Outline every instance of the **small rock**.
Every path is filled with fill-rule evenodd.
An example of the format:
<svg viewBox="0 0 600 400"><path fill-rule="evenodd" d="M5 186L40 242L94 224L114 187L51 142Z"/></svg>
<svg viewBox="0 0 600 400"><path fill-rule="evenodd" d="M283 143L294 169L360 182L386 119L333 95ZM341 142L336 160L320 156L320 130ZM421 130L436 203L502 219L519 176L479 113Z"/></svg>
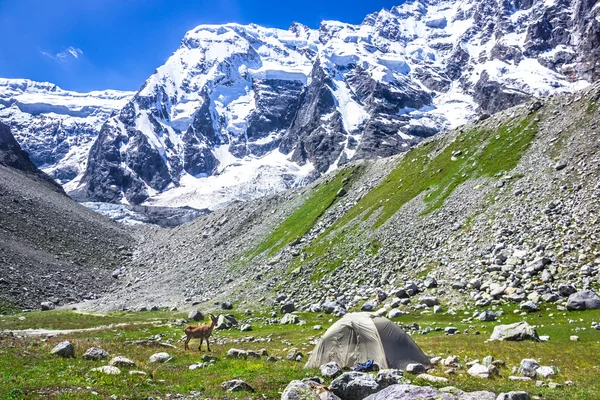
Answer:
<svg viewBox="0 0 600 400"><path fill-rule="evenodd" d="M149 363L162 363L167 362L172 359L171 358L168 353L164 352L159 352L161 353L156 353L149 357Z"/></svg>
<svg viewBox="0 0 600 400"><path fill-rule="evenodd" d="M109 361L109 365L119 367L133 367L135 366L135 362L125 357L121 356L117 356L113 358Z"/></svg>
<svg viewBox="0 0 600 400"><path fill-rule="evenodd" d="M405 371L408 373L415 374L419 374L424 373L428 370L427 369L423 364L417 363L411 363L406 366Z"/></svg>
<svg viewBox="0 0 600 400"><path fill-rule="evenodd" d="M84 353L83 357L84 359L97 360L109 357L109 353L106 351L100 348L96 347L91 347Z"/></svg>
<svg viewBox="0 0 600 400"><path fill-rule="evenodd" d="M233 379L222 383L221 387L224 390L231 392L245 391L254 392L254 390L249 384L242 380L237 379Z"/></svg>
<svg viewBox="0 0 600 400"><path fill-rule="evenodd" d="M197 310L191 310L188 315L188 319L196 321L200 321L204 319L204 314L200 311L196 309Z"/></svg>
<svg viewBox="0 0 600 400"><path fill-rule="evenodd" d="M117 375L121 374L121 370L118 368L114 366L103 366L95 368L94 368L89 371L98 372L108 375Z"/></svg>
<svg viewBox="0 0 600 400"><path fill-rule="evenodd" d="M335 361L324 364L320 366L320 371L323 376L327 378L333 378L338 376L342 374L342 369Z"/></svg>
<svg viewBox="0 0 600 400"><path fill-rule="evenodd" d="M40 303L41 309L43 311L54 310L55 308L55 304L51 302L47 301L48 302L44 302Z"/></svg>

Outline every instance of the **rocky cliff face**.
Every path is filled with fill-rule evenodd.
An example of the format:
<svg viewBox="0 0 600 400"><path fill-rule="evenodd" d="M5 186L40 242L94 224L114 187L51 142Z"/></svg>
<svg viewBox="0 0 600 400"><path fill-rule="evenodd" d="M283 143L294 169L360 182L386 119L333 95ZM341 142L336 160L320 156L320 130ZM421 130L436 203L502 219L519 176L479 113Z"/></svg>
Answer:
<svg viewBox="0 0 600 400"><path fill-rule="evenodd" d="M13 133L23 149L27 152L33 162L60 183L67 183L85 170L89 150L102 125L112 113L122 108L134 93L109 90L86 93L66 91L53 84L20 79L0 79L0 120L11 127Z"/></svg>
<svg viewBox="0 0 600 400"><path fill-rule="evenodd" d="M67 185L68 192L80 199L163 206L215 207L236 200L245 199L301 185L352 160L386 157L405 151L426 138L474 119L479 115L495 113L537 96L577 90L598 79L599 8L593 0L510 0L481 2L473 0L412 0L393 8L368 15L359 26L326 20L315 31L295 22L288 30L271 29L253 25L202 25L188 32L173 55L150 77L128 103L104 124L89 155L86 171Z"/></svg>
<svg viewBox="0 0 600 400"><path fill-rule="evenodd" d="M46 185L55 191L65 195L63 188L46 174L38 169L33 163L26 152L22 150L20 146L13 136L9 127L0 121L0 165L17 170L25 174L31 178Z"/></svg>

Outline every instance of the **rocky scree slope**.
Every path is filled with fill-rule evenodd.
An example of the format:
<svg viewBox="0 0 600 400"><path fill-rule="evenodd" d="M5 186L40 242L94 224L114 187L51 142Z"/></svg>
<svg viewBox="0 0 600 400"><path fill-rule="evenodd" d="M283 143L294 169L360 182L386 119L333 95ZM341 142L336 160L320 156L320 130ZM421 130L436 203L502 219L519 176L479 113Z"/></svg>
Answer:
<svg viewBox="0 0 600 400"><path fill-rule="evenodd" d="M78 204L67 196L59 185L33 165L26 152L21 149L6 125L0 124L0 312L18 307L23 308L38 307L41 302L49 301L57 305L95 298L112 281L111 273L129 258L129 247L133 241L132 234L116 223Z"/></svg>
<svg viewBox="0 0 600 400"><path fill-rule="evenodd" d="M293 300L299 308L334 300L346 308L361 305L364 300L430 295L447 304L484 304L513 301L556 301L573 291L567 285L580 289L597 286L600 255L598 240L598 199L600 195L600 166L598 133L600 125L600 86L572 95L552 96L526 103L428 140L404 154L382 160L354 162L304 188L230 206L173 230L148 229L133 259L107 297L88 304L92 308L110 310L150 304L188 306L198 301L233 301L243 304L260 298ZM419 296L412 302L421 307ZM287 296L275 296L282 290Z"/></svg>
<svg viewBox="0 0 600 400"><path fill-rule="evenodd" d="M111 90L82 93L64 90L54 84L21 79L0 79L0 121L10 126L15 137L22 147L29 155L34 164L62 184L67 183L85 170L90 147L96 138L103 123L115 112L122 108L135 93Z"/></svg>
<svg viewBox="0 0 600 400"><path fill-rule="evenodd" d="M202 25L188 32L173 55L146 81L130 102L104 124L90 152L86 172L66 187L77 199L164 206L218 207L236 200L247 200L306 183L353 160L386 157L405 151L432 134L457 126L480 115L500 111L537 96L573 91L598 79L599 10L593 1L575 0L482 2L473 0L414 0L367 16L360 25L325 20L316 31L295 22L288 30L271 29L253 25Z"/></svg>

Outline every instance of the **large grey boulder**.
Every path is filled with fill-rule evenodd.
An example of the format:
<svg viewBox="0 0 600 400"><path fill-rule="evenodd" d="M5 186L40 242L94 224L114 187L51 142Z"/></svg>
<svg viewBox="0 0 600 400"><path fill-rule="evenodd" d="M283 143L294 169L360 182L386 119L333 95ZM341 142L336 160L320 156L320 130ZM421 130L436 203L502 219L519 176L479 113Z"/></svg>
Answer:
<svg viewBox="0 0 600 400"><path fill-rule="evenodd" d="M396 384L388 387L380 391L365 398L365 400L427 400L431 399L440 400L454 400L458 399L454 395L447 393L443 393L431 387L423 387L406 384Z"/></svg>
<svg viewBox="0 0 600 400"><path fill-rule="evenodd" d="M238 323L234 316L231 314L219 314L217 322L214 328L219 330L224 329L229 329L233 327L238 325Z"/></svg>
<svg viewBox="0 0 600 400"><path fill-rule="evenodd" d="M594 291L590 290L586 290L577 292L570 295L567 302L567 309L571 311L578 310L585 310L600 309L600 298Z"/></svg>
<svg viewBox="0 0 600 400"><path fill-rule="evenodd" d="M492 334L490 340L510 341L514 341L531 340L538 341L540 340L536 330L531 326L527 323L523 321L524 322L520 322L507 325L501 325L495 326Z"/></svg>
<svg viewBox="0 0 600 400"><path fill-rule="evenodd" d="M53 348L51 351L52 354L65 358L75 358L75 353L74 346L68 341L63 341Z"/></svg>
<svg viewBox="0 0 600 400"><path fill-rule="evenodd" d="M51 302L47 301L48 302L44 302L40 303L41 309L43 311L54 310L55 308L55 304Z"/></svg>
<svg viewBox="0 0 600 400"><path fill-rule="evenodd" d="M204 314L200 311L196 309L195 310L191 310L188 315L188 319L196 321L201 321L203 318L204 320Z"/></svg>
<svg viewBox="0 0 600 400"><path fill-rule="evenodd" d="M288 384L281 396L281 400L320 400L319 396L313 391L307 383L298 380L294 380Z"/></svg>
<svg viewBox="0 0 600 400"><path fill-rule="evenodd" d="M348 372L343 374L334 380L329 387L332 391L332 392L343 400L361 400L370 395L377 392L379 390L379 386L373 377L365 373L357 372Z"/></svg>

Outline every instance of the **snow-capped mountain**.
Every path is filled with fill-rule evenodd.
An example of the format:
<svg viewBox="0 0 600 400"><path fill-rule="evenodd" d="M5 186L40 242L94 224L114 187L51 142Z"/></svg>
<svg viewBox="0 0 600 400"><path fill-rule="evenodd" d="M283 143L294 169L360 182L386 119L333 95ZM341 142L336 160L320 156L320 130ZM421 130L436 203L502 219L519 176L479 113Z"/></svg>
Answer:
<svg viewBox="0 0 600 400"><path fill-rule="evenodd" d="M186 34L177 50L144 84L124 107L105 122L89 154L86 171L65 186L79 200L211 208L238 199L247 199L302 184L353 159L384 157L406 150L424 138L487 113L502 110L534 96L577 90L600 77L600 8L595 0L410 0L399 6L368 15L359 26L326 20L316 31L295 22L287 31L251 25L200 25Z"/></svg>
<svg viewBox="0 0 600 400"><path fill-rule="evenodd" d="M60 183L66 183L85 171L89 150L101 127L110 116L124 106L135 93L110 90L81 93L64 90L53 84L20 79L0 79L0 120L10 126L22 148L27 151L33 162Z"/></svg>

